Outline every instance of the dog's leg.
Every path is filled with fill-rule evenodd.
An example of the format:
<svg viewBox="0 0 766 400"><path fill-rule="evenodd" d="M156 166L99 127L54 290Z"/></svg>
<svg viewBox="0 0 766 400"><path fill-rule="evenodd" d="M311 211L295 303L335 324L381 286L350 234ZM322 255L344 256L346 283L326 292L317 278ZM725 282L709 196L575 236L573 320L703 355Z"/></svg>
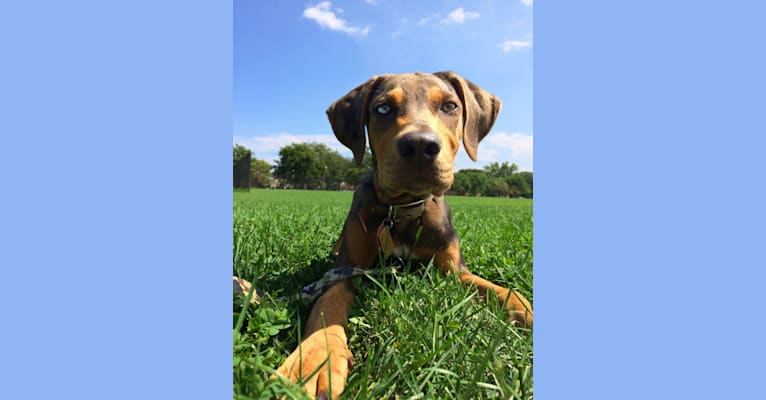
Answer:
<svg viewBox="0 0 766 400"><path fill-rule="evenodd" d="M331 395L334 400L343 392L347 376L353 363L353 357L347 346L348 340L345 331L350 310L354 301L355 291L350 278L336 284L317 300L313 307L306 324L305 334L302 342L277 370L282 375L293 381L308 379L303 385L307 394L318 397ZM376 233L374 229L364 231L357 218L358 208L352 207L346 222L338 248L339 252L336 266L347 266L373 265L377 254ZM312 375L316 369L320 368L319 372Z"/></svg>
<svg viewBox="0 0 766 400"><path fill-rule="evenodd" d="M335 285L316 301L308 319L303 340L299 346L285 361L278 369L278 373L294 381L310 378L304 384L304 389L310 397L338 398L345 386L346 379L353 362L353 357L347 346L347 339L345 331L349 312L354 298L354 290L351 281L347 279Z"/></svg>
<svg viewBox="0 0 766 400"><path fill-rule="evenodd" d="M481 297L485 299L488 291L493 291L501 303L505 304L511 318L519 323L523 326L531 326L533 319L532 307L528 301L518 292L497 285L470 272L466 267L461 254L458 241L454 241L449 245L444 248L437 251L434 257L434 264L444 273L457 273L460 280L464 285L471 285L477 288Z"/></svg>

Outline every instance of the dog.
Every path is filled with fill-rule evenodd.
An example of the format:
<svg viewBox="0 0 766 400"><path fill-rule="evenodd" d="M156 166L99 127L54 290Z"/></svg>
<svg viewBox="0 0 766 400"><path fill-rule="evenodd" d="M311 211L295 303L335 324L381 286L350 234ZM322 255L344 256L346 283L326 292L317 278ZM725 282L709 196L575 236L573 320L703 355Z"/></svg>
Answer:
<svg viewBox="0 0 766 400"><path fill-rule="evenodd" d="M458 238L451 222L451 212L443 197L453 182L453 163L461 142L470 159L476 161L478 143L490 132L502 105L498 98L453 72L416 73L376 75L329 106L327 116L337 139L352 151L356 164L360 165L369 139L373 169L364 177L354 193L352 204L336 247L336 266L375 267L380 251L387 256L409 256L417 260L430 261L443 273L455 273L463 284L475 286L482 298L495 297L507 308L509 319L524 326L532 326L533 315L530 303L520 294L472 274L468 269L461 253ZM347 376L353 365L353 357L347 346L346 325L355 294L351 279L343 279L333 285L315 302L306 324L302 343L276 371L293 382L308 378L303 387L309 396L321 399L338 398L344 389Z"/></svg>

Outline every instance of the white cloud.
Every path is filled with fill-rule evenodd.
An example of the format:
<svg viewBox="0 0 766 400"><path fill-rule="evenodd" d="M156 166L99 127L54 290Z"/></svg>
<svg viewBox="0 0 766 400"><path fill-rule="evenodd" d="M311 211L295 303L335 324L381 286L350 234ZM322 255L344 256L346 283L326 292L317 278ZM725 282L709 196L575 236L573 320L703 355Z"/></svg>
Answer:
<svg viewBox="0 0 766 400"><path fill-rule="evenodd" d="M533 171L533 136L529 134L518 132L513 133L499 132L492 132L479 144L478 151L478 159L475 163L470 160L464 150L460 150L458 157L455 165L456 169L480 169L492 162L506 162L518 164L520 171Z"/></svg>
<svg viewBox="0 0 766 400"><path fill-rule="evenodd" d="M422 19L418 20L417 25L421 26L425 26L427 25L434 20L440 17L440 15L439 14L435 14L430 16L421 18Z"/></svg>
<svg viewBox="0 0 766 400"><path fill-rule="evenodd" d="M532 44L531 41L521 40L508 40L499 44L499 46L503 52L509 52L515 50L519 50L531 47Z"/></svg>
<svg viewBox="0 0 766 400"><path fill-rule="evenodd" d="M337 140L333 134L306 134L278 133L280 134L253 136L241 136L235 135L233 139L234 144L238 144L248 148L253 151L253 156L259 159L263 159L273 164L279 159L279 149L287 145L295 143L304 143L315 142L322 143L346 157L351 157L351 152Z"/></svg>
<svg viewBox="0 0 766 400"><path fill-rule="evenodd" d="M378 5L379 4L378 0L363 0L368 4L374 6Z"/></svg>
<svg viewBox="0 0 766 400"><path fill-rule="evenodd" d="M529 7L533 6L533 0L521 0L521 3L526 6L530 6Z"/></svg>
<svg viewBox="0 0 766 400"><path fill-rule="evenodd" d="M461 7L451 12L448 16L441 21L442 23L463 24L467 20L479 18L480 14L477 12L473 12L469 11L467 12Z"/></svg>
<svg viewBox="0 0 766 400"><path fill-rule="evenodd" d="M336 16L336 11L340 13L342 10L337 9L333 12L331 2L327 1L323 1L312 7L306 8L303 13L303 17L316 21L321 27L345 33L354 36L366 36L369 31L369 27L365 27L363 28L350 26L346 21Z"/></svg>

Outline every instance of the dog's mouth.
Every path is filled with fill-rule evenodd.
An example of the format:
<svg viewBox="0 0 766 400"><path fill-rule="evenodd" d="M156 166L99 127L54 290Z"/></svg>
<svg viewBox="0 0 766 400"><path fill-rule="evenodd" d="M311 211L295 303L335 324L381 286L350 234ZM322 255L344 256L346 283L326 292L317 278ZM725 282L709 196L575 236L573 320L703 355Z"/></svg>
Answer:
<svg viewBox="0 0 766 400"><path fill-rule="evenodd" d="M421 197L429 195L442 196L451 186L453 182L453 174L452 169L440 169L435 167L425 168L415 170L403 168L391 168L387 167L382 170L389 171L393 171L393 173L380 173L380 183L387 192L394 194L407 194L417 197Z"/></svg>

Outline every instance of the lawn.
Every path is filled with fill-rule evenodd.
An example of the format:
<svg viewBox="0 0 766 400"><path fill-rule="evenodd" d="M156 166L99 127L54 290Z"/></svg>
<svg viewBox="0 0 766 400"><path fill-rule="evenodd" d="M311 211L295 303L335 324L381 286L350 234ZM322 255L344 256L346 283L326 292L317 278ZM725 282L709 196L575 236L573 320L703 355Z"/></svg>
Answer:
<svg viewBox="0 0 766 400"><path fill-rule="evenodd" d="M342 398L351 399L423 398L450 399L500 398L532 399L532 336L529 330L513 327L504 322L504 313L497 304L477 301L475 290L461 286L453 276L443 277L430 265L405 274L383 277L377 281L354 278L358 293L348 326L349 345L356 362ZM267 295L262 302L243 311L244 298L234 295L234 397L238 399L286 397L304 398L296 388L268 378L274 370L295 348L311 306L293 298L303 285L313 282L335 264L329 252L339 234L352 198L352 192L282 190L253 190L234 193L234 274L251 281ZM464 257L470 270L503 286L516 288L532 302L532 200L521 199L477 198L448 196L447 201L453 212L453 223L460 237Z"/></svg>

